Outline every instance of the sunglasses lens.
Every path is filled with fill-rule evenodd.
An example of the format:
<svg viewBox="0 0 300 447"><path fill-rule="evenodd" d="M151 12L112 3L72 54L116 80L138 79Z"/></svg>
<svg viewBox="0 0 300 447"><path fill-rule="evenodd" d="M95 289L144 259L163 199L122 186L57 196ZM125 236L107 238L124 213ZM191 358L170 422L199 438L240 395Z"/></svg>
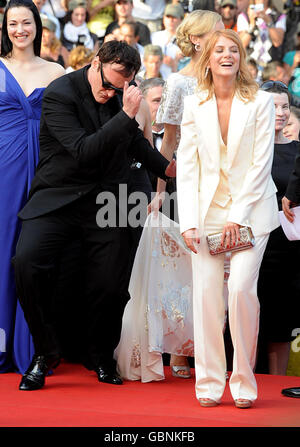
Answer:
<svg viewBox="0 0 300 447"><path fill-rule="evenodd" d="M282 82L280 81L271 81L271 80L263 83L260 88L263 90L267 90L277 85L277 86L281 86L283 88L288 89L288 86Z"/></svg>

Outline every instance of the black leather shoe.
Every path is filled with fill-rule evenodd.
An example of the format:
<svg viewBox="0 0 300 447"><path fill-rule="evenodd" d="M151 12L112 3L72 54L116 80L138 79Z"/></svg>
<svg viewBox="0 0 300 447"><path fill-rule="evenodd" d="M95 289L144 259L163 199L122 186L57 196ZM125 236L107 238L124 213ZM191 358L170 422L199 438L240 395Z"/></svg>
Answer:
<svg viewBox="0 0 300 447"><path fill-rule="evenodd" d="M55 357L37 356L35 354L29 367L23 376L19 386L19 390L24 390L28 391L41 389L44 385L45 381L45 377L51 368L57 367L60 361L60 357Z"/></svg>
<svg viewBox="0 0 300 447"><path fill-rule="evenodd" d="M282 390L281 393L286 396L289 397L300 398L300 387L296 387L292 388L287 388Z"/></svg>
<svg viewBox="0 0 300 447"><path fill-rule="evenodd" d="M120 376L115 369L104 367L106 366L98 366L95 370L98 376L98 380L101 382L119 385L120 385L124 384Z"/></svg>

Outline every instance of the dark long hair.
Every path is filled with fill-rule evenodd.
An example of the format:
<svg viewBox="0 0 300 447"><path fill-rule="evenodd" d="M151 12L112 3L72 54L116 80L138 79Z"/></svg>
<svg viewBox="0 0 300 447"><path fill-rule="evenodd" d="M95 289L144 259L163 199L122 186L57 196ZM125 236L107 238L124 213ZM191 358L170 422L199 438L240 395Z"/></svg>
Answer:
<svg viewBox="0 0 300 447"><path fill-rule="evenodd" d="M11 0L7 5L4 14L2 27L1 50L0 56L5 57L10 54L13 48L12 42L10 40L8 36L7 27L7 16L8 10L17 7L26 7L32 12L34 19L36 27L36 35L33 44L34 49L34 53L36 56L40 56L41 43L42 37L42 25L40 15L38 10L34 3L30 0Z"/></svg>

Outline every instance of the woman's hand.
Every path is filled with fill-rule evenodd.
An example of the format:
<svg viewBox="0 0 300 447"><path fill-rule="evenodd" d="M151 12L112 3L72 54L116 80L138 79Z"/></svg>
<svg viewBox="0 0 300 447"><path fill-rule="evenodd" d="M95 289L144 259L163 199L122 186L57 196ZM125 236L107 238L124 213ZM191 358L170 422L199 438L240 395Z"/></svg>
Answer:
<svg viewBox="0 0 300 447"><path fill-rule="evenodd" d="M154 213L154 217L157 217L159 209L160 209L163 203L165 196L165 192L160 192L162 193L157 192L155 196L148 206L147 208L147 212L149 215L152 211Z"/></svg>
<svg viewBox="0 0 300 447"><path fill-rule="evenodd" d="M231 222L227 222L224 227L223 230L221 241L222 246L226 246L228 249L230 245L236 245L236 244L240 239L240 233L239 229L241 225Z"/></svg>
<svg viewBox="0 0 300 447"><path fill-rule="evenodd" d="M186 245L190 250L196 254L197 254L197 250L196 246L200 244L200 239L198 229L194 228L187 230L183 233L182 234L184 241Z"/></svg>

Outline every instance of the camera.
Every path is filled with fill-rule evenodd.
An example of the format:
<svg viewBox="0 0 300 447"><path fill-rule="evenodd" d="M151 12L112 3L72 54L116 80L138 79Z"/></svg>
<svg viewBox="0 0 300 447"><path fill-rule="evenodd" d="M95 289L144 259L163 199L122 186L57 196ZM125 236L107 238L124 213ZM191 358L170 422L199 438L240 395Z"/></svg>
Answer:
<svg viewBox="0 0 300 447"><path fill-rule="evenodd" d="M80 46L82 45L84 46L86 39L86 35L82 34L80 34L79 36L78 34L78 39L76 45L76 46Z"/></svg>
<svg viewBox="0 0 300 447"><path fill-rule="evenodd" d="M260 4L252 4L250 5L250 9L254 10L256 12L260 12L264 10L264 4L262 3Z"/></svg>
<svg viewBox="0 0 300 447"><path fill-rule="evenodd" d="M193 10L193 0L181 0L179 1L185 13L188 12L192 12Z"/></svg>

